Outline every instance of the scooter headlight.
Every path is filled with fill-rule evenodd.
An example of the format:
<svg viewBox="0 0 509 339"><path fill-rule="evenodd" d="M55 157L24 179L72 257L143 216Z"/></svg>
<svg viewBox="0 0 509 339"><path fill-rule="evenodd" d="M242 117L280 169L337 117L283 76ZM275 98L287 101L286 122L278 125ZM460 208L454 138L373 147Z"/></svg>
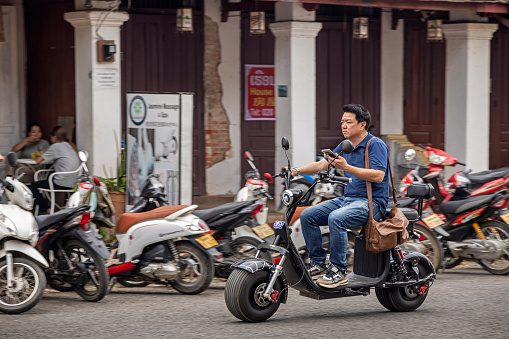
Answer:
<svg viewBox="0 0 509 339"><path fill-rule="evenodd" d="M282 197L281 198L284 205L287 206L291 205L293 201L294 197L293 192L290 190L286 190L282 193Z"/></svg>

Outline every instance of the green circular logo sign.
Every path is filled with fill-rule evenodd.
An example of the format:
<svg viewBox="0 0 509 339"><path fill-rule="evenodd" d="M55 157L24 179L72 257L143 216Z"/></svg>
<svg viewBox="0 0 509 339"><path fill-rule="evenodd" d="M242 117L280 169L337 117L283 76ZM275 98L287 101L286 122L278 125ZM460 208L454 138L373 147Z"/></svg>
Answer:
<svg viewBox="0 0 509 339"><path fill-rule="evenodd" d="M142 124L144 121L146 117L147 113L147 109L146 104L144 100L140 95L133 97L130 103L129 108L129 115L131 120L134 124L138 126Z"/></svg>

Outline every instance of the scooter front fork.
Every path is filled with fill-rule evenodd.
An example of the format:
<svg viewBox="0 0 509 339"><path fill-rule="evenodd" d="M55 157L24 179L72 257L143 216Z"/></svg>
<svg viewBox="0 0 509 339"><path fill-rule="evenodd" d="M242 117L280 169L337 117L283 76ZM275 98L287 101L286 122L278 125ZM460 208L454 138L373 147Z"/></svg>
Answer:
<svg viewBox="0 0 509 339"><path fill-rule="evenodd" d="M263 297L267 299L271 299L271 296L274 291L273 287L277 279L281 273L283 268L283 264L286 258L286 255L282 255L280 262L276 265L274 271L271 276L270 280L267 286L263 295Z"/></svg>

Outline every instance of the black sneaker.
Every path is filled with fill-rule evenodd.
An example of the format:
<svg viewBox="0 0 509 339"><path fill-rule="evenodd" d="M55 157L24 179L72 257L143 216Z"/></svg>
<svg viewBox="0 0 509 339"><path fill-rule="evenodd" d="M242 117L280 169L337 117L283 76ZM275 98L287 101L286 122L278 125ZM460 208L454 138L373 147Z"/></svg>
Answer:
<svg viewBox="0 0 509 339"><path fill-rule="evenodd" d="M308 272L312 278L313 279L317 279L321 277L325 274L327 270L327 266L323 265L313 264L315 265L311 265L308 269Z"/></svg>
<svg viewBox="0 0 509 339"><path fill-rule="evenodd" d="M348 284L348 279L345 273L341 271L335 266L331 264L329 269L325 275L322 278L318 279L316 283L321 286L327 288L334 288L340 286L342 286Z"/></svg>

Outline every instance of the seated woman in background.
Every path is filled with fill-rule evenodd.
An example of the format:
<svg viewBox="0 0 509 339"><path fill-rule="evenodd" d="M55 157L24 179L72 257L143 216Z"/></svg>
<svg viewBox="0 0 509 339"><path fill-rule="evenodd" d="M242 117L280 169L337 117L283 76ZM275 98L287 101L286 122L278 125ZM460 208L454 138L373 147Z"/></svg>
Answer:
<svg viewBox="0 0 509 339"><path fill-rule="evenodd" d="M44 161L53 162L54 170L56 172L68 172L76 170L80 165L80 161L76 152L72 145L67 140L67 132L62 126L56 126L52 129L51 136L52 145L43 153L35 152L35 159L38 164ZM40 214L48 213L50 208L48 203L41 194L37 188L49 188L49 180L41 180L35 182L30 185L30 189L32 192L35 200L35 204L39 206ZM72 189L76 184L79 176L75 173L71 174L55 175L53 182L55 189Z"/></svg>
<svg viewBox="0 0 509 339"><path fill-rule="evenodd" d="M11 152L18 152L17 157L19 159L27 158L28 159L35 159L35 152L43 152L47 150L50 145L48 141L42 139L42 128L40 124L36 123L30 123L27 127L27 137L22 140L17 144L12 147ZM10 166L8 162L6 162L6 174L9 176L13 176L18 168L22 168L18 171L25 174L20 180L24 183L29 183L33 182L34 173L32 169L24 164L19 163L14 167Z"/></svg>

